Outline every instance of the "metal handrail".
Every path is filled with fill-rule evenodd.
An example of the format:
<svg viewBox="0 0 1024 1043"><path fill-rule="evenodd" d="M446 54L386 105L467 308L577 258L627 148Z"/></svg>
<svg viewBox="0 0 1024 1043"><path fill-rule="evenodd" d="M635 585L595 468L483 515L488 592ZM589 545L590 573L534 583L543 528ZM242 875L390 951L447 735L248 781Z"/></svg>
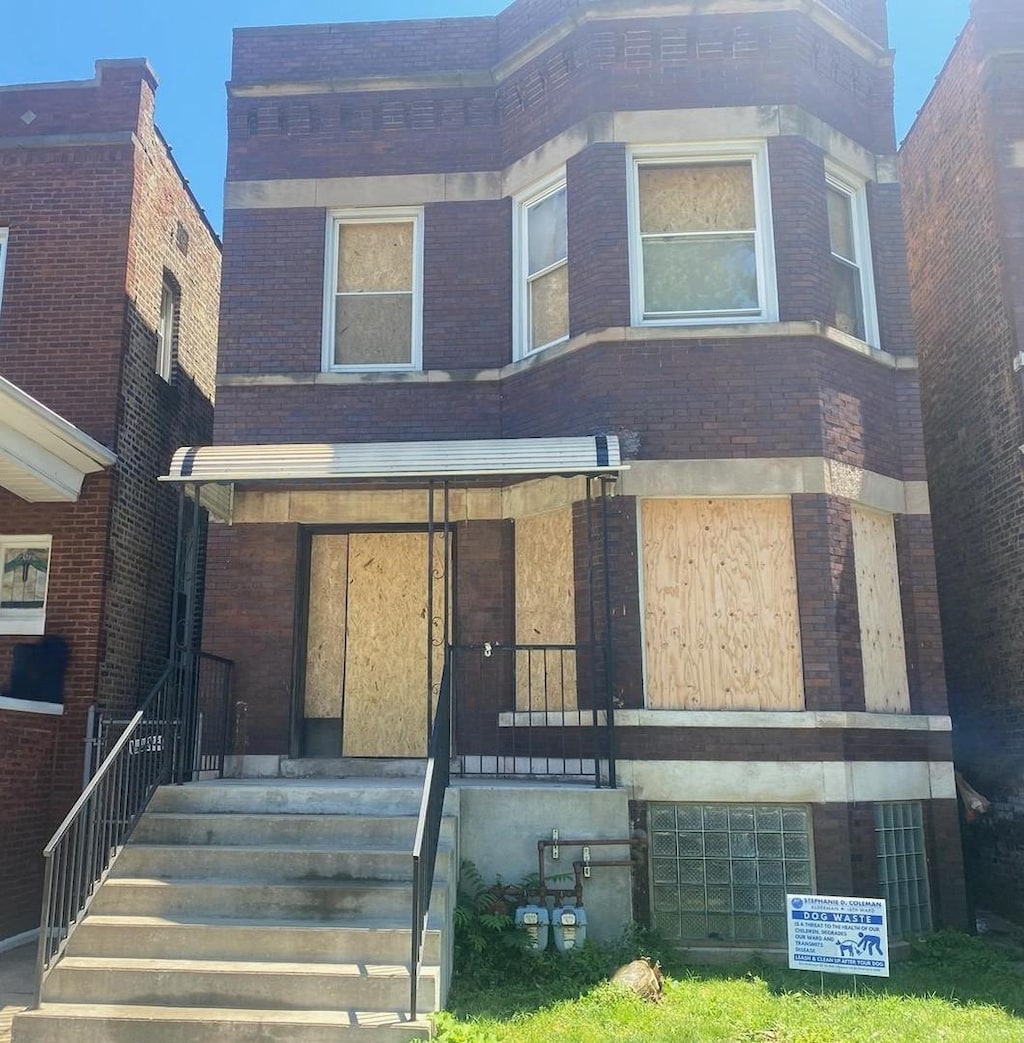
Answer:
<svg viewBox="0 0 1024 1043"><path fill-rule="evenodd" d="M189 738L195 726L195 714L188 698L194 667L188 654L169 664L44 849L45 874L37 961L35 1006L39 1005L44 979L64 952L75 928L79 925L157 787L174 779L181 781L193 768L186 761Z"/></svg>
<svg viewBox="0 0 1024 1043"><path fill-rule="evenodd" d="M428 748L428 758L412 856L412 927L410 977L410 1019L415 1021L418 1013L418 981L422 959L423 940L429 912L445 795L450 779L452 682L451 649L446 646L444 663Z"/></svg>

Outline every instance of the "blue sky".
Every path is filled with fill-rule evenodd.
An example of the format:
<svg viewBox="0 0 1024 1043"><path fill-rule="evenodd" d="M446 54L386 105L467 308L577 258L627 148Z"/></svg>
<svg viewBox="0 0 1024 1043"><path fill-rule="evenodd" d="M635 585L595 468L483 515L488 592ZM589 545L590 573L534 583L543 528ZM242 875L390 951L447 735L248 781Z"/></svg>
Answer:
<svg viewBox="0 0 1024 1043"><path fill-rule="evenodd" d="M216 228L220 228L222 187L225 158L225 83L229 76L231 29L235 26L489 15L505 7L507 0L302 0L178 0L173 4L141 4L136 0L8 0L3 15L0 84L90 78L94 59L146 56L161 79L156 117L194 191ZM970 0L889 0L891 43L896 52L896 112L898 133L902 136L910 126L967 17Z"/></svg>

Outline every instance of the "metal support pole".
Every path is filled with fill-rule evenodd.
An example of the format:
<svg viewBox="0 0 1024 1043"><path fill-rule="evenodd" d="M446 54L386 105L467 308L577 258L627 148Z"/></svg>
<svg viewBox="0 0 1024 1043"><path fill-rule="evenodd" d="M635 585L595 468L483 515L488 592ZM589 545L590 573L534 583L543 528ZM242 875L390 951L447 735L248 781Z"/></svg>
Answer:
<svg viewBox="0 0 1024 1043"><path fill-rule="evenodd" d="M607 491L611 480L603 475L600 480L601 484L602 540L604 578L605 634L605 675L608 752L608 783L611 788L615 788L617 784L616 779L613 682L614 654L612 635L612 603L610 587L609 538L608 529L608 500Z"/></svg>
<svg viewBox="0 0 1024 1043"><path fill-rule="evenodd" d="M184 513L185 495L184 486L178 486L178 503L175 557L172 587L171 624L169 639L168 658L173 661L177 656L178 642L179 610L179 598L182 576L182 561L184 537Z"/></svg>
<svg viewBox="0 0 1024 1043"><path fill-rule="evenodd" d="M589 639L588 664L593 733L594 739L595 775L596 785L599 789L602 784L600 765L601 751L596 685L596 658L597 652L594 583L593 511L592 477L586 476L586 514L585 518L587 549L587 572Z"/></svg>
<svg viewBox="0 0 1024 1043"><path fill-rule="evenodd" d="M433 597L434 575L434 539L435 523L434 482L432 478L428 483L427 565L426 650L427 689L426 696L426 742L429 747L432 724L433 684Z"/></svg>

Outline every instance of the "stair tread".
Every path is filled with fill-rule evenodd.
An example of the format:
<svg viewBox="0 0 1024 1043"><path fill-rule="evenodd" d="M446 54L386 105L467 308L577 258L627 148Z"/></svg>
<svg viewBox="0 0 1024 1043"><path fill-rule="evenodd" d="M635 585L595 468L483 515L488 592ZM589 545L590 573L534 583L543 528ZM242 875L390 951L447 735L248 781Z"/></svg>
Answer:
<svg viewBox="0 0 1024 1043"><path fill-rule="evenodd" d="M201 973L205 975L226 974L245 974L312 975L342 978L409 978L409 964L357 962L347 963L319 963L284 961L139 958L119 957L65 956L58 966L58 970L93 970L129 972L147 971L164 972L172 971ZM424 965L420 972L429 976L438 970L437 965Z"/></svg>
<svg viewBox="0 0 1024 1043"><path fill-rule="evenodd" d="M193 920L184 920L180 917L140 916L90 913L84 924L119 929L132 926L183 929L205 928L218 930L245 929L289 929L322 932L362 932L369 933L392 932L410 932L409 918L367 918L357 925L340 925L294 918L266 919L221 917L204 917ZM441 930L442 924L439 917L427 930L435 932Z"/></svg>
<svg viewBox="0 0 1024 1043"><path fill-rule="evenodd" d="M143 841L133 841L128 849L152 852L180 852L184 850L193 850L199 852L247 853L270 852L281 854L291 853L302 854L311 852L322 853L403 855L411 859L412 855L408 844L388 844L378 841L360 843L356 841L344 845L278 844L269 843L249 844L204 844L182 843L158 843ZM442 839L437 847L439 851L450 852L454 846L451 841Z"/></svg>
<svg viewBox="0 0 1024 1043"><path fill-rule="evenodd" d="M289 890L302 889L321 889L370 888L386 890L407 891L411 885L411 880L398 880L367 878L339 879L318 878L287 880L269 880L251 877L196 878L187 876L179 877L166 876L156 877L117 876L106 879L104 887L147 887L168 888L173 887L202 888L226 888L235 887L268 888ZM435 876L435 881L444 879Z"/></svg>
<svg viewBox="0 0 1024 1043"><path fill-rule="evenodd" d="M263 1023L282 1025L321 1025L331 1027L381 1027L393 1025L406 1025L413 1029L429 1027L427 1019L410 1020L407 1012L390 1010L366 1011L338 1010L294 1010L204 1007L172 1007L126 1004L80 1004L44 1003L40 1008L18 1014L19 1018L36 1018L57 1017L75 1019L108 1019L160 1021Z"/></svg>

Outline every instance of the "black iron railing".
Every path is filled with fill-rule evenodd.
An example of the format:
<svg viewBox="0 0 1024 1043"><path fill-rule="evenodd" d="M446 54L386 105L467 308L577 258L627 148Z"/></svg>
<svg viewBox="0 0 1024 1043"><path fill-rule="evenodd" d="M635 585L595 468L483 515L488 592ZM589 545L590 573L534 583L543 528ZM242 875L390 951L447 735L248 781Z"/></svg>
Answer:
<svg viewBox="0 0 1024 1043"><path fill-rule="evenodd" d="M192 755L192 771L208 775L214 773L223 778L226 756L231 748L234 726L231 692L232 661L209 653L194 654L194 676L190 681L195 697L196 714ZM132 722L134 715L99 709L95 716L94 737L87 745L87 781L93 777L125 730Z"/></svg>
<svg viewBox="0 0 1024 1043"><path fill-rule="evenodd" d="M423 943L429 912L443 813L445 795L449 782L451 751L451 723L452 689L451 649L447 647L428 746L427 765L412 857L412 931L410 976L410 1018L415 1021L418 1010L418 984L422 959Z"/></svg>
<svg viewBox="0 0 1024 1043"><path fill-rule="evenodd" d="M120 732L88 784L44 850L44 887L37 964L37 1005L45 977L62 955L75 928L81 923L100 885L106 878L156 789L163 784L193 779L204 763L198 690L203 686L227 702L230 682L230 661L183 651L169 664L143 703ZM218 759L207 762L223 764L223 750ZM222 720L229 711L218 708Z"/></svg>
<svg viewBox="0 0 1024 1043"><path fill-rule="evenodd" d="M591 646L564 644L491 644L458 646L454 649L453 669L458 697L455 719L455 749L463 775L573 779L603 785L611 776L611 722L603 685L598 683L598 674L602 667L591 655Z"/></svg>

